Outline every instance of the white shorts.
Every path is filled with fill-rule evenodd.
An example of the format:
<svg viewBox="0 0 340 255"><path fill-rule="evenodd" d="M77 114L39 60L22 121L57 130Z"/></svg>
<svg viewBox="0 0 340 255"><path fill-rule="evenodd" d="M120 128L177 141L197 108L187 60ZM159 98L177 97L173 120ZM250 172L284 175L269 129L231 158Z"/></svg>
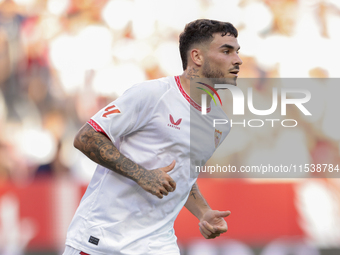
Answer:
<svg viewBox="0 0 340 255"><path fill-rule="evenodd" d="M86 253L85 253L70 246L66 245L65 251L64 251L63 255L90 255Z"/></svg>
<svg viewBox="0 0 340 255"><path fill-rule="evenodd" d="M86 253L85 253L70 246L66 245L66 247L64 253L61 255L91 255ZM169 255L181 255L178 253L172 253L170 254L166 254Z"/></svg>

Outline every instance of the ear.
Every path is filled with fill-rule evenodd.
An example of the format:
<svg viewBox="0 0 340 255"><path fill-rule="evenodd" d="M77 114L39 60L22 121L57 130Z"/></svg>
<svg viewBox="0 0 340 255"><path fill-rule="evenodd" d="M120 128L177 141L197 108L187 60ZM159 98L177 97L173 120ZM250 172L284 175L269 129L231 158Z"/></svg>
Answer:
<svg viewBox="0 0 340 255"><path fill-rule="evenodd" d="M195 48L190 51L190 58L193 62L195 65L199 66L199 67L203 65L203 54L202 50Z"/></svg>

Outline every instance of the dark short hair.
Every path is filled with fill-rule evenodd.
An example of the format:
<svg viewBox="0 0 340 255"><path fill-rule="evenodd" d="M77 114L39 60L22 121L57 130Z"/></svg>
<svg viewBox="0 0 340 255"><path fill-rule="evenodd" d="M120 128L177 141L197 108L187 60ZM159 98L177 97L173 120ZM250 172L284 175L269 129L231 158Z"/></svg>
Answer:
<svg viewBox="0 0 340 255"><path fill-rule="evenodd" d="M221 33L221 36L226 36L224 35L230 34L237 38L238 34L237 30L231 23L227 22L222 22L214 20L203 19L199 19L192 22L188 23L185 27L184 31L180 34L179 39L179 45L180 53L182 61L183 70L187 69L188 59L188 52L191 47L195 44L205 43L213 39L213 34L217 33Z"/></svg>

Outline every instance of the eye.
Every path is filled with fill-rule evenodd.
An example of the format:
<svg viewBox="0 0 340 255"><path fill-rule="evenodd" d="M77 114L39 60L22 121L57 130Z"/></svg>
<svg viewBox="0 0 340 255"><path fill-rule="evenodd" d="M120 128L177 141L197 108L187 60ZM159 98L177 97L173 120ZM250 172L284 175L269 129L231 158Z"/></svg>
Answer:
<svg viewBox="0 0 340 255"><path fill-rule="evenodd" d="M229 54L229 50L224 50L226 51L222 51L224 52L222 53Z"/></svg>

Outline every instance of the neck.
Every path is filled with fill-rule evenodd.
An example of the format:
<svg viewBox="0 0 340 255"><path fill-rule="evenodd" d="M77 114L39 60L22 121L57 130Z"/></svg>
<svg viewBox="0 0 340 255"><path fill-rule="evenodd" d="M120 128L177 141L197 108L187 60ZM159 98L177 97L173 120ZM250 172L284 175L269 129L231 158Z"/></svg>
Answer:
<svg viewBox="0 0 340 255"><path fill-rule="evenodd" d="M179 76L180 78L181 84L186 93L190 96L192 100L194 100L197 104L201 105L201 95L204 94L208 94L202 89L208 90L214 96L214 92L207 88L208 87L202 84L203 83L213 87L214 85L210 83L209 79L203 77L200 73L200 68L196 67L188 67L183 73L183 74ZM209 95L207 98L207 105L209 106L211 101L211 97Z"/></svg>

